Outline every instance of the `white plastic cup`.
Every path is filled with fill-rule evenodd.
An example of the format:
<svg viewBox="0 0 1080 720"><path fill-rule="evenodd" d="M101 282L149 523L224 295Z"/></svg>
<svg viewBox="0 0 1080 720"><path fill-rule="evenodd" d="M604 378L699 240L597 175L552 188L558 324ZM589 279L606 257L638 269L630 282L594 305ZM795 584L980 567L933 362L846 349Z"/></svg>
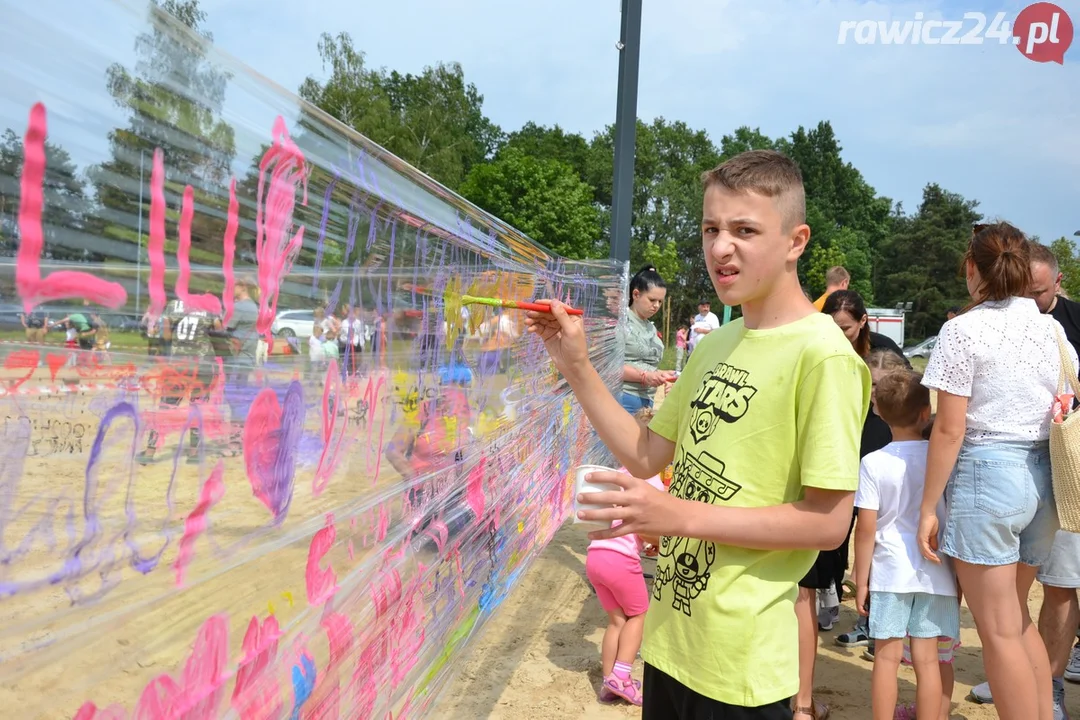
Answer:
<svg viewBox="0 0 1080 720"><path fill-rule="evenodd" d="M599 528L606 529L610 527L610 521L588 521L578 518L578 512L584 510L602 509L609 506L582 503L578 501L578 494L613 491L620 491L621 487L612 483L592 482L588 481L587 477L590 473L606 471L617 472L611 468L597 465L582 465L576 468L575 477L574 512L573 523L589 528Z"/></svg>

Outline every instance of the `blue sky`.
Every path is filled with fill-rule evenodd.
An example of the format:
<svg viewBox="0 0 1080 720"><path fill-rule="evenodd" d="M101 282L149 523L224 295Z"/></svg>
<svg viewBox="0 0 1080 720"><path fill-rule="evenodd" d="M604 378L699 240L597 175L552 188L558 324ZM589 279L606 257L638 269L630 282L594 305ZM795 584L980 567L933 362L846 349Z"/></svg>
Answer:
<svg viewBox="0 0 1080 720"><path fill-rule="evenodd" d="M1009 220L1045 240L1071 234L1080 228L1080 54L1074 44L1062 64L1031 62L1010 45L838 45L840 21L912 19L918 11L926 18L962 19L965 12L1007 12L1010 21L1027 2L889 2L745 0L645 0L639 94L639 117L680 119L718 139L740 125L756 126L774 137L828 118L839 136L847 160L854 163L877 190L915 209L927 181L980 200L983 213ZM488 0L403 0L381 3L329 0L310 5L278 0L203 0L217 46L293 91L307 74L324 77L316 47L320 32L348 31L371 65L412 72L439 61L458 61L485 97L485 113L510 131L530 120L590 134L614 120L620 16L619 0L547 0L539 4ZM1061 5L1080 26L1080 0L1061 0Z"/></svg>

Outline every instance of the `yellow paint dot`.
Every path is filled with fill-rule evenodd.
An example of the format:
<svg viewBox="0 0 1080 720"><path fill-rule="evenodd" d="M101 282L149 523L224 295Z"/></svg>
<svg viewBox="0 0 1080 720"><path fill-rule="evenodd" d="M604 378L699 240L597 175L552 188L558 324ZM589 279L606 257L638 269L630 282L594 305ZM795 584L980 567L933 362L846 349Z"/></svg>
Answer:
<svg viewBox="0 0 1080 720"><path fill-rule="evenodd" d="M274 606L272 602L268 602L268 606L269 614L272 615L276 615Z"/></svg>
<svg viewBox="0 0 1080 720"><path fill-rule="evenodd" d="M282 593L283 598L287 601L290 608L294 607L294 599L292 594L289 590Z"/></svg>
<svg viewBox="0 0 1080 720"><path fill-rule="evenodd" d="M519 534L523 533L524 527L523 521L519 521L519 522L517 526L517 530L518 534Z"/></svg>

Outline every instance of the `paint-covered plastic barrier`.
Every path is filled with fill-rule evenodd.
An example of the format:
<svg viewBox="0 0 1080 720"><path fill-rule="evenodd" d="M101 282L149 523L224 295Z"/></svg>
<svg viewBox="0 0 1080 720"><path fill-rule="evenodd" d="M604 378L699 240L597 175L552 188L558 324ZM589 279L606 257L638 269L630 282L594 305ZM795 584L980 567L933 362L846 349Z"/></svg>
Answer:
<svg viewBox="0 0 1080 720"><path fill-rule="evenodd" d="M604 452L537 340L524 334L521 313L461 303L462 294L520 300L557 296L583 309L595 363L616 388L621 359L613 331L623 302L623 267L561 260L188 33L165 15L141 5L45 1L5 6L0 32L0 534L0 704L18 718L417 718L429 710L463 649L560 525L569 511L569 473Z"/></svg>

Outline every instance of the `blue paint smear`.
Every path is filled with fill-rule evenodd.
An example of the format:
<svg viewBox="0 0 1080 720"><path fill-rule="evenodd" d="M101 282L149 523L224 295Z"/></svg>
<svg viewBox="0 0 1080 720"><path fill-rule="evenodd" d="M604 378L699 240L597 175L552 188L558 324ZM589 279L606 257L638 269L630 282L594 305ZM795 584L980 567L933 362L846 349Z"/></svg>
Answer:
<svg viewBox="0 0 1080 720"><path fill-rule="evenodd" d="M300 659L300 664L292 666L292 678L294 697L294 706L290 715L290 720L299 720L301 708L311 696L316 683L317 673L313 658L305 653Z"/></svg>

